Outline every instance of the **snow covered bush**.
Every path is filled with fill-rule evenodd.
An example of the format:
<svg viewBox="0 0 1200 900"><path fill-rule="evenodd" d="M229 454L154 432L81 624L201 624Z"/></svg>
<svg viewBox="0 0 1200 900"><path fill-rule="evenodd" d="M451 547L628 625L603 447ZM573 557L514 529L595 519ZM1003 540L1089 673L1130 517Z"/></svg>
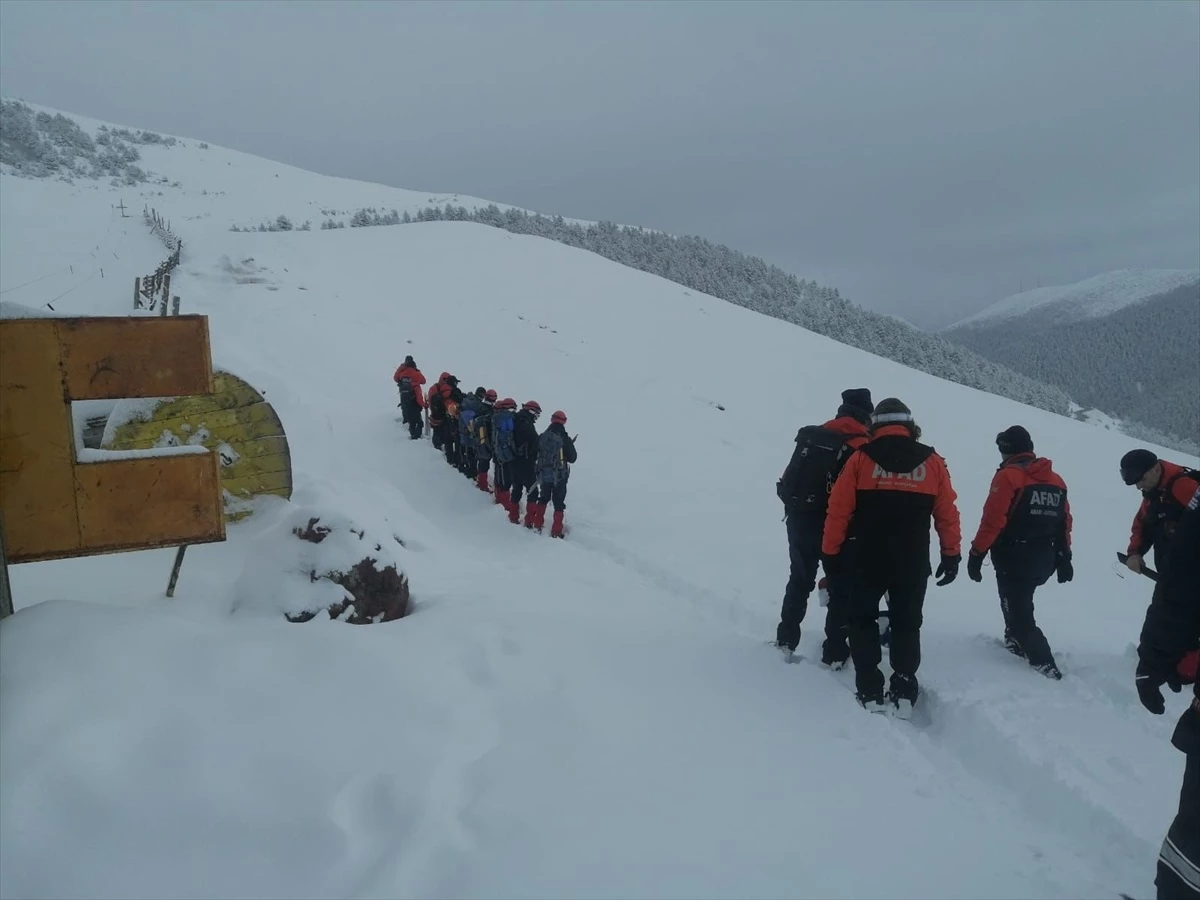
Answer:
<svg viewBox="0 0 1200 900"><path fill-rule="evenodd" d="M233 612L248 611L284 616L291 622L307 622L325 612L329 619L354 624L374 624L401 618L410 612L409 585L393 549L402 545L394 536L377 537L346 516L283 502L276 504L261 504L256 516L268 516L271 520L253 542L242 574L237 583Z"/></svg>

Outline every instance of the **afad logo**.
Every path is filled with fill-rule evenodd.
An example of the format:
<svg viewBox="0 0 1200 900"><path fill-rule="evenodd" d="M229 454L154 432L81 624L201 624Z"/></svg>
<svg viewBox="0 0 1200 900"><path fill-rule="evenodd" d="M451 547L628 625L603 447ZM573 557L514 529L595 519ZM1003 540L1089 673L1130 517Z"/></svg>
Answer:
<svg viewBox="0 0 1200 900"><path fill-rule="evenodd" d="M918 465L915 469L910 472L904 473L895 473L889 472L876 463L872 472L872 477L877 480L900 481L906 481L914 483L920 483L925 481L927 476L927 467L925 463Z"/></svg>

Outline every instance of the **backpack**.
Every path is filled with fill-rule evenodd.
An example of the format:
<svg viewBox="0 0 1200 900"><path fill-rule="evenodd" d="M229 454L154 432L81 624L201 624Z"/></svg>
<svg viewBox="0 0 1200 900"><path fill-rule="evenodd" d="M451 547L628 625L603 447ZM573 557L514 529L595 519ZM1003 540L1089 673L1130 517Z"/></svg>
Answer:
<svg viewBox="0 0 1200 900"><path fill-rule="evenodd" d="M470 440L473 434L473 422L478 410L478 401L474 400L473 396L468 396L463 402L458 411L458 417L460 433L465 439Z"/></svg>
<svg viewBox="0 0 1200 900"><path fill-rule="evenodd" d="M795 439L797 445L790 461L777 487L778 495L789 511L824 513L833 484L853 449L846 441L848 436L821 426L806 426L799 430Z"/></svg>
<svg viewBox="0 0 1200 900"><path fill-rule="evenodd" d="M502 410L495 410L492 415L492 434L491 439L492 449L496 459L501 463L507 463L515 459L514 414L512 410L506 409Z"/></svg>
<svg viewBox="0 0 1200 900"><path fill-rule="evenodd" d="M558 483L567 468L563 455L564 442L561 434L551 429L548 429L539 436L537 446L537 481L541 484Z"/></svg>
<svg viewBox="0 0 1200 900"><path fill-rule="evenodd" d="M460 406L452 400L445 403L446 414L448 418L455 418L458 414Z"/></svg>
<svg viewBox="0 0 1200 900"><path fill-rule="evenodd" d="M439 385L430 394L428 402L428 409L432 418L441 419L445 413L445 398Z"/></svg>

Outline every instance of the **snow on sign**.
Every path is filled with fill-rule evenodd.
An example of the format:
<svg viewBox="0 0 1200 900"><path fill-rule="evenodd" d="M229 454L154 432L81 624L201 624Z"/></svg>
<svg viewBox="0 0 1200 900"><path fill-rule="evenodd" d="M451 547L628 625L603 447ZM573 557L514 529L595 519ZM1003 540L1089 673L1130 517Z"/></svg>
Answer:
<svg viewBox="0 0 1200 900"><path fill-rule="evenodd" d="M0 320L0 513L7 562L16 563L225 540L217 455L198 447L176 447L145 454L80 454L69 403L77 400L210 394L214 387L206 316L181 316L166 318L91 317Z"/></svg>
<svg viewBox="0 0 1200 900"><path fill-rule="evenodd" d="M252 514L251 499L267 493L289 499L293 488L290 452L283 425L273 407L253 387L230 372L216 370L213 393L207 395L164 399L157 401L122 400L110 415L100 445L106 451L145 451L174 446L204 446L214 451L218 457L226 522L233 522Z"/></svg>

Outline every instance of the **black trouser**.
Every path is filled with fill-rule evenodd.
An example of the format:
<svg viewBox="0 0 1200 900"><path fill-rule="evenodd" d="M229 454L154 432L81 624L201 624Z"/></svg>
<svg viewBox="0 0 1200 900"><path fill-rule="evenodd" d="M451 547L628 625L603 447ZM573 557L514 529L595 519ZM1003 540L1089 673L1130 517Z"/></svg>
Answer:
<svg viewBox="0 0 1200 900"><path fill-rule="evenodd" d="M443 448L444 422L430 422L431 439L434 448L440 450Z"/></svg>
<svg viewBox="0 0 1200 900"><path fill-rule="evenodd" d="M497 460L495 462L494 487L496 492L505 491L510 491L513 485L513 474L512 463L503 463Z"/></svg>
<svg viewBox="0 0 1200 900"><path fill-rule="evenodd" d="M996 575L1002 613L1004 620L1006 641L1020 650L1032 666L1041 667L1056 664L1046 637L1036 623L1034 615L1034 594L1037 587L1045 582L1025 577L1020 574L997 569Z"/></svg>
<svg viewBox="0 0 1200 900"><path fill-rule="evenodd" d="M1185 770L1180 796L1179 809L1163 843L1157 868L1156 886L1158 900L1197 900L1200 896L1200 753L1186 754Z"/></svg>
<svg viewBox="0 0 1200 900"><path fill-rule="evenodd" d="M801 635L801 626L807 611L809 597L815 586L819 565L824 515L794 512L787 515L786 524L789 548L790 574L785 590L777 632L777 642L795 651Z"/></svg>
<svg viewBox="0 0 1200 900"><path fill-rule="evenodd" d="M893 581L887 573L868 568L870 561L855 567L853 571L848 616L851 655L854 663L857 691L872 698L883 690L884 678L879 668L882 652L878 622L879 605L885 593L889 595L890 659L893 671L892 687L897 690L902 682L908 699L915 699L917 682L915 677L921 661L920 630L923 620L923 604L929 576L916 581Z"/></svg>
<svg viewBox="0 0 1200 900"><path fill-rule="evenodd" d="M459 470L469 477L474 478L477 471L477 464L476 460L475 449L469 437L464 438L460 431L460 455Z"/></svg>
<svg viewBox="0 0 1200 900"><path fill-rule="evenodd" d="M450 465L458 467L459 462L459 454L460 450L459 441L459 434L457 423L452 419L448 418L443 424L443 438L445 458Z"/></svg>
<svg viewBox="0 0 1200 900"><path fill-rule="evenodd" d="M534 486L536 473L532 461L519 457L509 465L512 476L511 496L514 503L519 503L524 492L528 492L528 504L536 503L537 492Z"/></svg>
<svg viewBox="0 0 1200 900"><path fill-rule="evenodd" d="M529 503L552 504L554 509L560 511L565 511L565 499L567 491L567 477L563 476L560 481L552 481L542 482L535 487L531 488L529 494Z"/></svg>
<svg viewBox="0 0 1200 900"><path fill-rule="evenodd" d="M420 407L414 402L406 402L402 401L402 418L404 423L408 425L411 439L416 440L421 437L423 427Z"/></svg>
<svg viewBox="0 0 1200 900"><path fill-rule="evenodd" d="M823 658L828 662L840 662L848 658L848 634L849 628L848 613L852 590L852 576L846 574L832 575L827 574L827 601L825 627L826 639L823 646Z"/></svg>

